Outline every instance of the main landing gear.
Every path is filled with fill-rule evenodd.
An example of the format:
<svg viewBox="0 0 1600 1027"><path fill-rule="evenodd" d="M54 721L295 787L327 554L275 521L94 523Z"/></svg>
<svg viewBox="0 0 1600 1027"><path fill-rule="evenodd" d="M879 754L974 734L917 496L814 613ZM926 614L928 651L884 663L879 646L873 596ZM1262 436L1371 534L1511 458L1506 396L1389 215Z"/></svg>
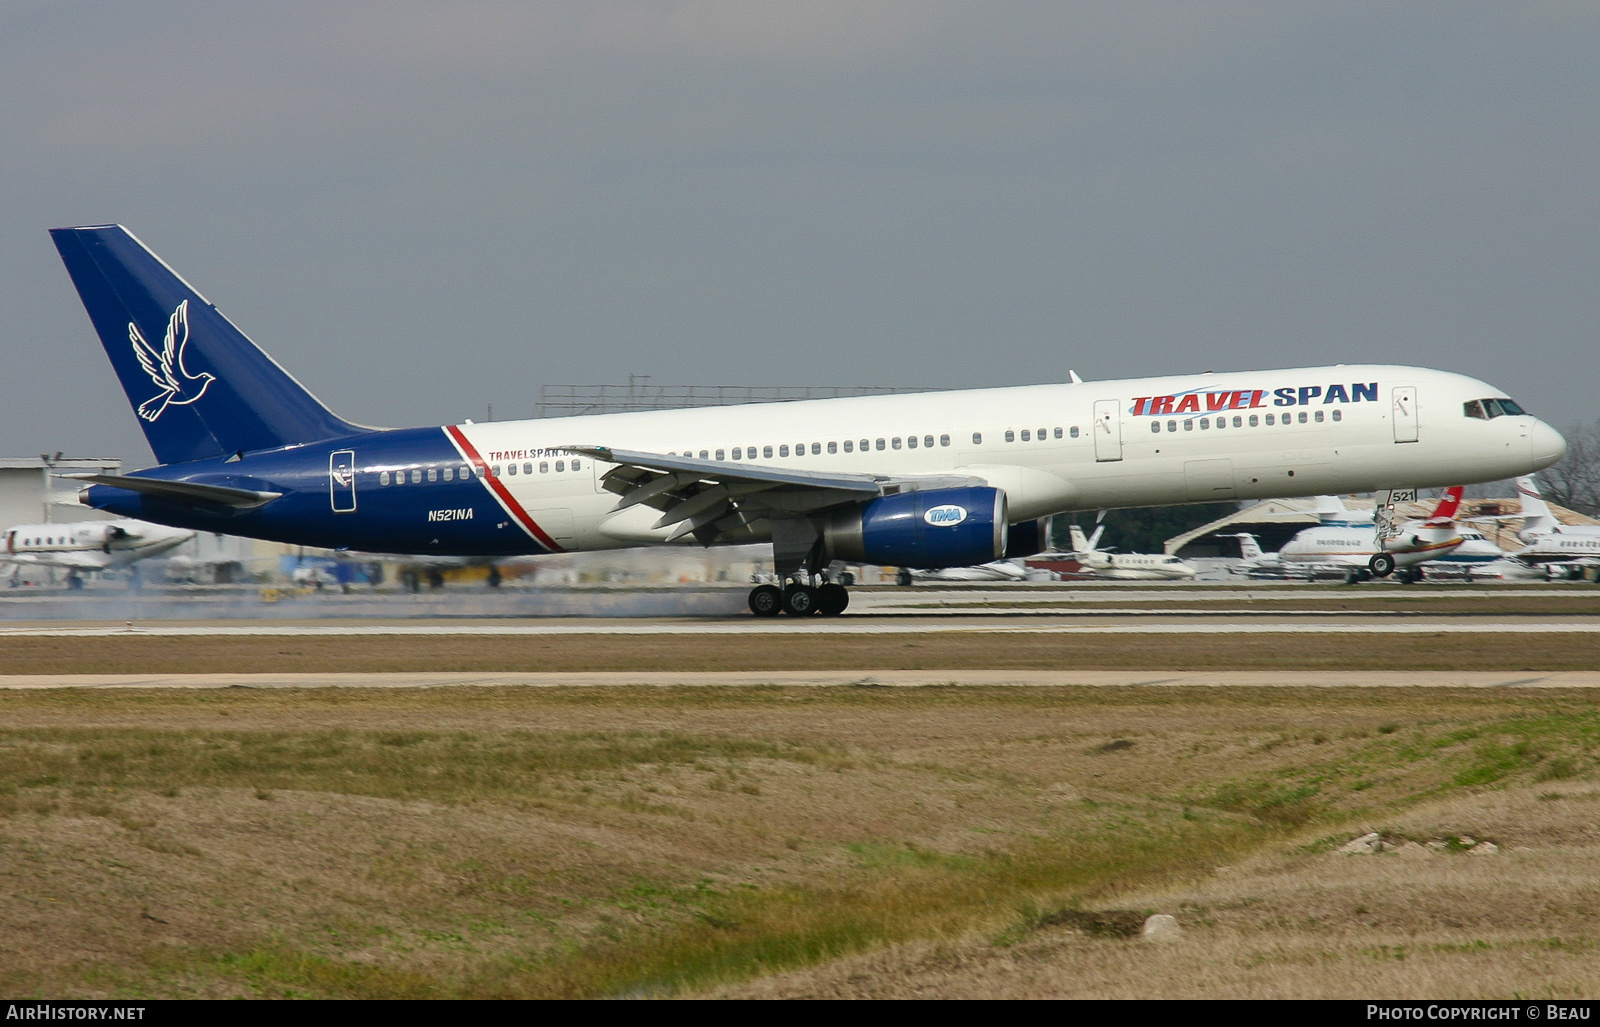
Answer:
<svg viewBox="0 0 1600 1027"><path fill-rule="evenodd" d="M771 617L783 613L798 617L815 615L834 616L842 613L849 604L849 593L843 584L825 581L814 586L790 579L783 588L770 584L759 585L750 591L748 602L749 607L756 616Z"/></svg>

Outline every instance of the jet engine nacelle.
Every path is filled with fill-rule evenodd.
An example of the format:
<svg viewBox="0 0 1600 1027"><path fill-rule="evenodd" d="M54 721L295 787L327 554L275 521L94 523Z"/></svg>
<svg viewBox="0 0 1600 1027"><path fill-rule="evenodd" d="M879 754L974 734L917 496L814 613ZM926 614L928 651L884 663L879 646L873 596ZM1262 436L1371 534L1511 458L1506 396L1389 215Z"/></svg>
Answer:
<svg viewBox="0 0 1600 1027"><path fill-rule="evenodd" d="M1001 558L1007 546L1007 500L1004 491L983 486L898 493L832 512L823 526L823 537L829 559L928 569L981 565Z"/></svg>

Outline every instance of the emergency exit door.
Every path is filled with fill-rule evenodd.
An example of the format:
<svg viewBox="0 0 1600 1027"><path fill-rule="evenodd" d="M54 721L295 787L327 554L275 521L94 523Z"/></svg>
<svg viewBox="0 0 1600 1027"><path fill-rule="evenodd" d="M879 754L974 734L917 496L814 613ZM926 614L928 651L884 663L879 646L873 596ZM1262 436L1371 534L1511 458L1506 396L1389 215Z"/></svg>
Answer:
<svg viewBox="0 0 1600 1027"><path fill-rule="evenodd" d="M1122 457L1122 441L1120 419L1120 400L1101 400L1094 403L1095 422L1093 426L1094 443L1096 460L1100 462L1111 461L1120 461Z"/></svg>
<svg viewBox="0 0 1600 1027"><path fill-rule="evenodd" d="M1419 438L1418 430L1417 391L1415 387L1403 386L1393 388L1392 403L1392 416L1395 443L1417 442Z"/></svg>
<svg viewBox="0 0 1600 1027"><path fill-rule="evenodd" d="M347 513L356 511L356 478L354 466L354 453L350 450L334 451L330 456L330 499L332 511L336 513Z"/></svg>

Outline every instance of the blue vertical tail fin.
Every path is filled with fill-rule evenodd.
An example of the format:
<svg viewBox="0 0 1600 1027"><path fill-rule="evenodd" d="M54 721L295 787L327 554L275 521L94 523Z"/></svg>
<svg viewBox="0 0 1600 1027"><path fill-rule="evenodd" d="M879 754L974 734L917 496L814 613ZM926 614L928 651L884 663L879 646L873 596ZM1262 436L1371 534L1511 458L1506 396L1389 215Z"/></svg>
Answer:
<svg viewBox="0 0 1600 1027"><path fill-rule="evenodd" d="M337 417L235 327L219 311L121 225L51 229L51 235L158 461L166 464L307 443L366 431Z"/></svg>

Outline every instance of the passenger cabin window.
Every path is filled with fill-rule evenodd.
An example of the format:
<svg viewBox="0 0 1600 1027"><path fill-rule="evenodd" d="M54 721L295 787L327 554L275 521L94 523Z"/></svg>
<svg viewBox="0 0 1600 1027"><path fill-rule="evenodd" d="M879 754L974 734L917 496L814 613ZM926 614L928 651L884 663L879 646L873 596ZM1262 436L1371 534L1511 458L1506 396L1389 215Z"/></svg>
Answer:
<svg viewBox="0 0 1600 1027"><path fill-rule="evenodd" d="M565 471L565 462L562 460L557 460L554 466L554 470L559 473Z"/></svg>
<svg viewBox="0 0 1600 1027"><path fill-rule="evenodd" d="M427 469L427 480L431 483L437 481L437 469L431 467Z"/></svg>
<svg viewBox="0 0 1600 1027"><path fill-rule="evenodd" d="M772 458L773 454L773 447L769 446L764 446L762 452L764 458Z"/></svg>
<svg viewBox="0 0 1600 1027"><path fill-rule="evenodd" d="M886 447L886 440L882 438L877 438L875 445L876 451L883 451ZM896 448L898 448L897 444Z"/></svg>
<svg viewBox="0 0 1600 1027"><path fill-rule="evenodd" d="M1300 411L1298 414L1298 422L1303 424L1307 422L1308 419L1306 411Z"/></svg>
<svg viewBox="0 0 1600 1027"><path fill-rule="evenodd" d="M1249 415L1249 426L1253 427L1257 427L1259 423L1258 415Z"/></svg>
<svg viewBox="0 0 1600 1027"><path fill-rule="evenodd" d="M1177 429L1177 423L1174 419L1167 422L1167 432L1175 432Z"/></svg>
<svg viewBox="0 0 1600 1027"><path fill-rule="evenodd" d="M549 464L546 460L539 463L539 471L541 474L549 472Z"/></svg>
<svg viewBox="0 0 1600 1027"><path fill-rule="evenodd" d="M918 438L913 435L907 438L907 448L914 449L918 447Z"/></svg>
<svg viewBox="0 0 1600 1027"><path fill-rule="evenodd" d="M379 480L380 485L387 486L390 484L390 472L385 471L380 473Z"/></svg>
<svg viewBox="0 0 1600 1027"><path fill-rule="evenodd" d="M1200 418L1199 427L1203 430L1209 429L1210 425L1210 418Z"/></svg>
<svg viewBox="0 0 1600 1027"><path fill-rule="evenodd" d="M1314 421L1320 423L1324 421L1324 413L1321 409L1314 412Z"/></svg>
<svg viewBox="0 0 1600 1027"><path fill-rule="evenodd" d="M725 458L725 451L721 449L715 450L715 459L718 461L723 461Z"/></svg>
<svg viewBox="0 0 1600 1027"><path fill-rule="evenodd" d="M1070 429L1070 437L1075 439L1080 437L1080 429L1076 426L1072 426Z"/></svg>
<svg viewBox="0 0 1600 1027"><path fill-rule="evenodd" d="M1004 441L1009 443L1016 441L1015 432L1012 430L1007 430L1004 434Z"/></svg>
<svg viewBox="0 0 1600 1027"><path fill-rule="evenodd" d="M1183 422L1185 431L1194 431L1194 419L1187 419Z"/></svg>
<svg viewBox="0 0 1600 1027"><path fill-rule="evenodd" d="M932 448L934 445L934 437L931 435L926 435L923 439L924 448Z"/></svg>
<svg viewBox="0 0 1600 1027"><path fill-rule="evenodd" d="M859 442L859 450L862 452L867 452L870 448L870 444L868 439L861 439ZM882 448L880 444L880 448Z"/></svg>
<svg viewBox="0 0 1600 1027"><path fill-rule="evenodd" d="M789 446L785 444L779 447L779 457L787 457L789 454Z"/></svg>
<svg viewBox="0 0 1600 1027"><path fill-rule="evenodd" d="M940 437L940 447L948 447L951 443L949 434L942 434Z"/></svg>
<svg viewBox="0 0 1600 1027"><path fill-rule="evenodd" d="M580 460L575 458L571 462L571 468L574 472L581 469L581 464Z"/></svg>
<svg viewBox="0 0 1600 1027"><path fill-rule="evenodd" d="M894 437L891 441L891 446L893 450L901 450L902 441L900 437Z"/></svg>
<svg viewBox="0 0 1600 1027"><path fill-rule="evenodd" d="M1272 427L1275 423L1275 418L1273 413L1269 413L1265 415L1265 424Z"/></svg>
<svg viewBox="0 0 1600 1027"><path fill-rule="evenodd" d="M1151 429L1153 433L1159 433L1161 430L1161 422L1152 420L1151 425Z"/></svg>
<svg viewBox="0 0 1600 1027"><path fill-rule="evenodd" d="M1046 429L1042 428L1037 431L1036 437L1040 441L1045 441L1047 438L1047 433Z"/></svg>
<svg viewBox="0 0 1600 1027"><path fill-rule="evenodd" d="M1342 420L1342 411L1336 408L1332 412L1332 420L1337 422Z"/></svg>
<svg viewBox="0 0 1600 1027"><path fill-rule="evenodd" d="M1030 431L1025 429L1021 431L1021 441L1030 441L1031 439Z"/></svg>
<svg viewBox="0 0 1600 1027"><path fill-rule="evenodd" d="M708 459L709 453L705 450L701 450L699 453L699 459L704 460Z"/></svg>
<svg viewBox="0 0 1600 1027"><path fill-rule="evenodd" d="M831 455L838 453L838 443L831 441L827 445L827 452Z"/></svg>
<svg viewBox="0 0 1600 1027"><path fill-rule="evenodd" d="M982 445L982 433L974 432L972 436L972 445Z"/></svg>
<svg viewBox="0 0 1600 1027"><path fill-rule="evenodd" d="M853 453L854 445L852 440L845 440L843 444L844 453Z"/></svg>

